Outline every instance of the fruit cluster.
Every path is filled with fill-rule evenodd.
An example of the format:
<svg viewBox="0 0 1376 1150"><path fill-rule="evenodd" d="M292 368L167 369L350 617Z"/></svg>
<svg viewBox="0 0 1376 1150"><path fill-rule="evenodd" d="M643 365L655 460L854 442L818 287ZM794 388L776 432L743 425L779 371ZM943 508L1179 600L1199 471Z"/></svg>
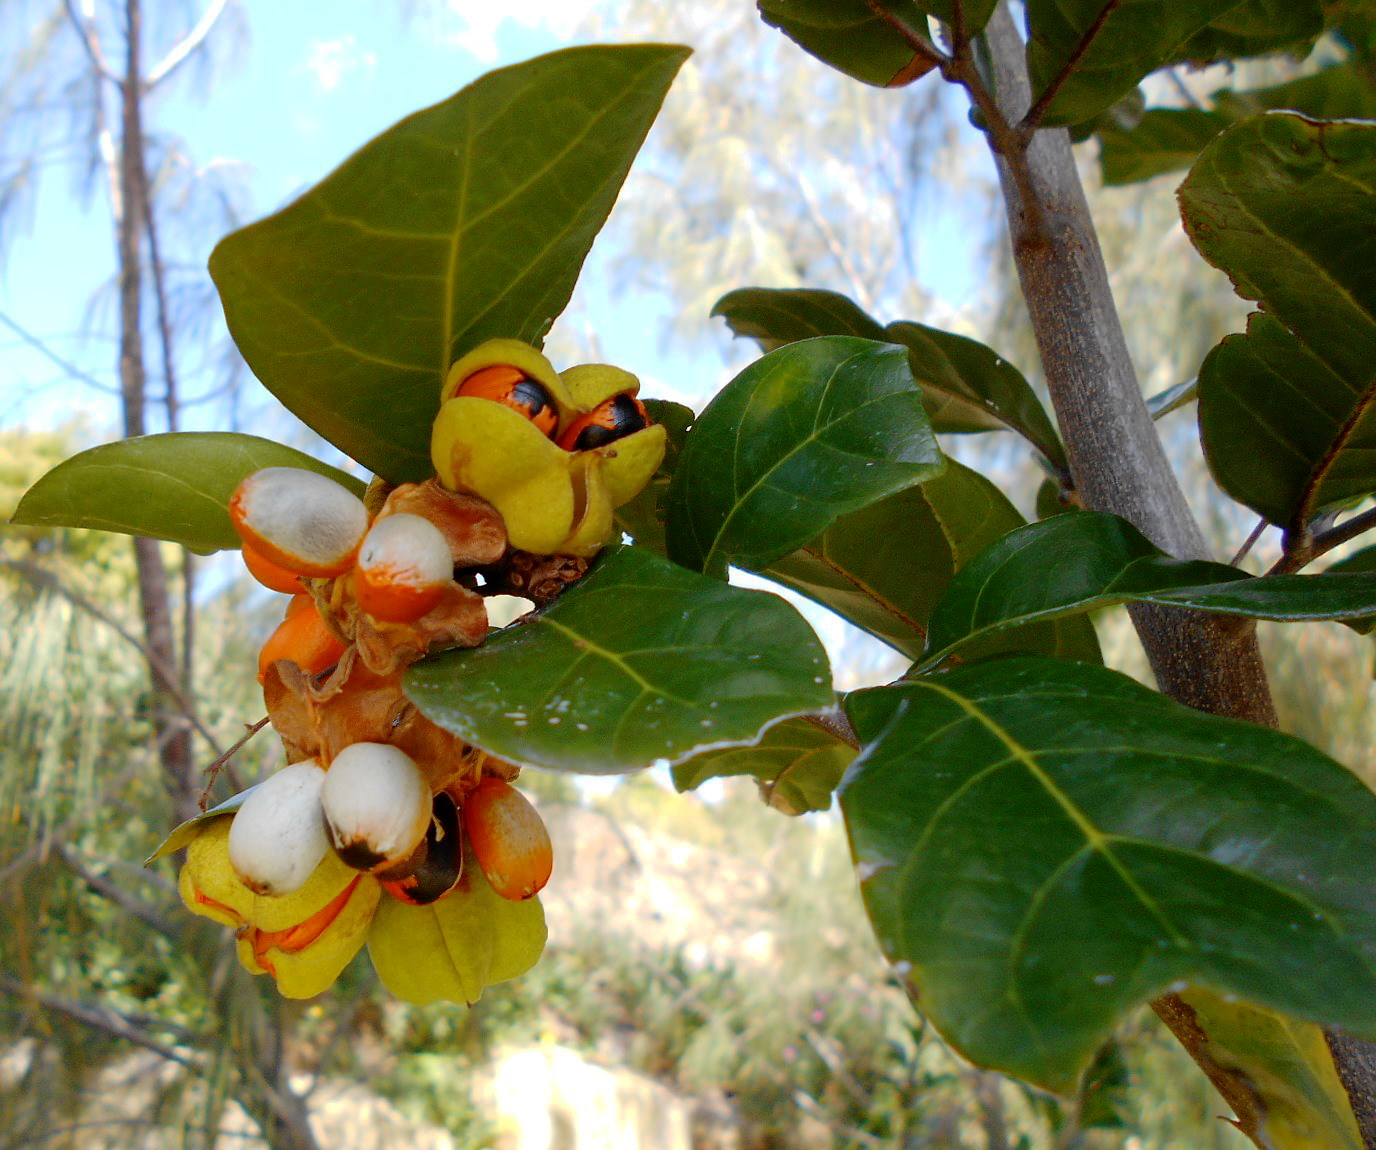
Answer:
<svg viewBox="0 0 1376 1150"><path fill-rule="evenodd" d="M612 511L640 491L662 459L665 437L638 399L636 378L604 364L556 372L539 352L514 340L492 340L458 361L448 374L431 442L437 477L395 488L375 480L362 499L323 474L292 468L266 468L244 478L228 506L248 570L264 585L292 596L284 619L261 650L258 677L289 764L246 793L228 816L203 821L190 839L180 890L188 908L237 929L241 962L254 973L269 973L288 997L311 997L330 985L366 941L383 982L409 1001L475 1000L487 984L520 974L540 956L546 932L537 896L553 870L549 836L535 808L509 784L519 770L470 747L420 714L401 692L401 672L433 650L480 644L490 628L483 596L507 590L545 603L576 577L612 534Z"/></svg>

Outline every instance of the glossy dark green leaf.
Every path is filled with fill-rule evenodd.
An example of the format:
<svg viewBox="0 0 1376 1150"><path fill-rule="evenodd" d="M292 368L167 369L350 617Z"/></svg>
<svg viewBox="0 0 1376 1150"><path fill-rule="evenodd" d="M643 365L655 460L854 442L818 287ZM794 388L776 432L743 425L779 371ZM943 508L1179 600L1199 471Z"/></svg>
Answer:
<svg viewBox="0 0 1376 1150"><path fill-rule="evenodd" d="M1050 85L1057 85L1043 122L1065 126L1088 120L1131 91L1143 78L1165 64L1183 59L1183 45L1217 18L1238 5L1238 0L1192 0L1186 3L1157 0L1027 0L1030 34L1027 52L1035 100L1040 101Z"/></svg>
<svg viewBox="0 0 1376 1150"><path fill-rule="evenodd" d="M1229 274L1240 294L1261 304L1267 316L1250 322L1247 336L1232 336L1211 354L1201 372L1201 429L1205 450L1224 490L1278 524L1301 524L1327 505L1376 488L1376 420L1371 413L1376 400L1371 368L1376 356L1376 268L1366 250L1376 225L1376 124L1362 122L1320 123L1290 113L1273 113L1245 120L1218 137L1202 154L1179 192L1183 216L1192 240L1206 258Z"/></svg>
<svg viewBox="0 0 1376 1150"><path fill-rule="evenodd" d="M945 465L902 348L846 337L826 337L794 343L770 353L745 369L718 394L698 418L688 436L670 486L668 532L669 556L686 566L724 577L728 563L757 571L818 536L834 519L940 473Z"/></svg>
<svg viewBox="0 0 1376 1150"><path fill-rule="evenodd" d="M1270 109L1290 109L1319 119L1376 118L1376 87L1369 83L1357 61L1344 61L1285 83L1257 89L1221 89L1211 96L1212 108L1152 108L1130 123L1104 123L1095 125L1100 144L1100 166L1105 183L1127 184L1193 165L1200 151L1219 133L1238 120Z"/></svg>
<svg viewBox="0 0 1376 1150"><path fill-rule="evenodd" d="M1225 564L1170 559L1126 521L1105 513L1083 513L1050 518L1012 532L985 550L955 576L931 615L927 652L920 666L934 667L957 649L1025 623L1127 602L1150 602L1247 617L1284 621L1337 620L1362 617L1376 608L1376 574L1253 577Z"/></svg>
<svg viewBox="0 0 1376 1150"><path fill-rule="evenodd" d="M490 73L440 104L410 116L372 141L291 206L222 240L210 262L232 335L257 377L308 425L365 466L393 481L419 480L432 473L427 445L445 371L454 358L495 335L538 343L569 299L576 277L687 49L665 45L575 47Z"/></svg>
<svg viewBox="0 0 1376 1150"><path fill-rule="evenodd" d="M1357 552L1345 559L1332 564L1327 569L1325 574L1376 574L1376 546L1371 546ZM1376 630L1376 612L1368 616L1342 620L1345 624L1360 634L1369 634Z"/></svg>
<svg viewBox="0 0 1376 1150"><path fill-rule="evenodd" d="M1186 168L1193 164L1202 148L1233 121L1218 111L1195 108L1159 108L1146 111L1138 123L1130 128L1107 126L1097 132L1100 147L1099 158L1103 181L1110 185L1124 185L1145 180L1164 173Z"/></svg>
<svg viewBox="0 0 1376 1150"><path fill-rule="evenodd" d="M770 728L756 745L707 751L676 765L671 774L679 792L694 790L710 778L748 775L758 779L763 797L772 807L790 815L830 809L832 793L857 751L818 724L805 719L789 719Z"/></svg>
<svg viewBox="0 0 1376 1150"><path fill-rule="evenodd" d="M646 399L645 404L653 421L664 426L668 434L665 457L648 484L634 499L615 511L616 527L633 538L638 546L663 554L668 550L665 535L669 485L689 428L696 417L692 409L676 402Z"/></svg>
<svg viewBox="0 0 1376 1150"><path fill-rule="evenodd" d="M845 295L812 289L773 289L751 288L734 290L716 303L712 314L724 317L735 334L754 339L766 352L799 340L826 335L849 335L901 344L908 349L911 370L923 392L923 403L937 432L959 433L1011 429L1019 432L1056 466L1065 467L1064 449L1049 416L1022 374L990 348L974 340L903 320L883 327Z"/></svg>
<svg viewBox="0 0 1376 1150"><path fill-rule="evenodd" d="M1344 379L1367 379L1376 353L1376 272L1366 248L1376 222L1376 123L1321 123L1291 113L1274 113L1246 119L1219 136L1202 154L1179 191L1182 213L1190 238L1207 260L1228 274L1242 297L1259 302L1264 310L1307 343Z"/></svg>
<svg viewBox="0 0 1376 1150"><path fill-rule="evenodd" d="M728 293L718 300L711 310L711 316L724 318L735 336L753 339L765 353L800 340L829 335L844 335L885 342L884 327L849 298L839 293L816 289L741 288Z"/></svg>
<svg viewBox="0 0 1376 1150"><path fill-rule="evenodd" d="M1123 1012L1169 988L1190 982L1297 1016L1376 1036L1376 905L1371 898L1370 865L1376 846L1376 796L1355 775L1303 742L1275 731L1190 710L1107 669L1058 660L1015 657L848 696L847 710L864 748L839 790L865 903L883 951L909 983L925 1016L947 1041L973 1060L1054 1090L1068 1092Z"/></svg>
<svg viewBox="0 0 1376 1150"><path fill-rule="evenodd" d="M13 523L34 526L87 528L170 540L202 553L241 547L226 510L230 497L241 480L253 471L272 466L304 468L323 474L362 496L364 483L301 452L266 439L234 433L188 432L160 434L121 440L84 451L53 468L26 493L13 516Z"/></svg>
<svg viewBox="0 0 1376 1150"><path fill-rule="evenodd" d="M1197 65L1285 51L1301 56L1306 55L1324 29L1324 11L1320 0L1244 0L1213 20L1182 47L1179 58Z"/></svg>
<svg viewBox="0 0 1376 1150"><path fill-rule="evenodd" d="M404 679L405 694L434 722L493 755L515 763L589 774L627 773L664 760L675 763L712 748L752 742L766 726L789 717L830 708L834 702L826 657L815 634L791 606L774 595L732 587L686 570L640 548L622 547L604 554L584 580L530 620L493 634L480 648L453 651L413 666Z"/></svg>
<svg viewBox="0 0 1376 1150"><path fill-rule="evenodd" d="M1205 455L1214 478L1229 495L1275 523L1297 528L1321 510L1376 490L1376 390L1367 379L1351 379L1340 374L1325 362L1327 347L1315 353L1270 316L1255 312L1249 319L1247 334L1229 336L1211 352L1200 369L1199 422Z"/></svg>
<svg viewBox="0 0 1376 1150"><path fill-rule="evenodd" d="M910 0L884 0L876 5L863 0L756 0L763 21L781 31L811 55L852 78L877 87L906 86L932 69L933 55L914 51L907 38L880 9L926 38L928 12L945 12L949 18L950 0L931 0L915 3ZM983 26L994 6L993 0L972 0L967 5L972 33Z"/></svg>
<svg viewBox="0 0 1376 1150"><path fill-rule="evenodd" d="M885 327L885 338L908 348L911 369L922 390L935 429L947 432L970 432L1008 428L1023 434L1055 467L1066 467L1065 452L1048 414L1020 371L987 346L972 339L906 321L897 321Z"/></svg>
<svg viewBox="0 0 1376 1150"><path fill-rule="evenodd" d="M944 474L836 520L828 530L801 549L779 559L761 573L818 602L914 659L920 655L925 645L928 617L955 573L988 546L1025 521L995 485L976 472L950 460ZM1099 655L1093 627L1086 618L1068 618L1008 635L1008 648L1098 661Z"/></svg>

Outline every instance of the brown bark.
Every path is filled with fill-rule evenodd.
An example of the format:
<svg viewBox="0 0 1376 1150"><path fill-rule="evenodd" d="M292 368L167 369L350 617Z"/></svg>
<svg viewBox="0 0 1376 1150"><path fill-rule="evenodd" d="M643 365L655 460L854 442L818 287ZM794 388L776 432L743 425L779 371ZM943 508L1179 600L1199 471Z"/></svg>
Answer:
<svg viewBox="0 0 1376 1150"><path fill-rule="evenodd" d="M120 319L120 378L124 433L126 437L146 434L146 371L142 325L143 262L142 247L148 215L145 150L142 125L141 10L139 0L127 0L125 9L127 50L121 95L121 139L116 220ZM181 684L172 680L178 661L167 572L158 541L141 537L134 539L141 613L147 648L157 657L150 662L154 701L153 724L166 787L178 820L193 816L198 810L199 777L195 765L190 727L181 714L175 698L187 696Z"/></svg>

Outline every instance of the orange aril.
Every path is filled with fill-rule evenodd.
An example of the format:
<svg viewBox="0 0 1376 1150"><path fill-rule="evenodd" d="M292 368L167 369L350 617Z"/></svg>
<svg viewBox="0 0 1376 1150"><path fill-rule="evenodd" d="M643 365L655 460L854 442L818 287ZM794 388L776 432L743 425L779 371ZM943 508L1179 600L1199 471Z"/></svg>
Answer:
<svg viewBox="0 0 1376 1150"><path fill-rule="evenodd" d="M292 660L306 673L315 674L335 664L347 648L327 627L310 595L302 594L293 597L285 617L261 649L258 662L258 680L263 683L268 667L280 660Z"/></svg>
<svg viewBox="0 0 1376 1150"><path fill-rule="evenodd" d="M411 622L426 614L439 603L452 579L453 567L450 546L440 529L428 520L413 514L399 513L377 520L360 545L353 580L355 596L361 608L376 619L397 623Z"/></svg>
<svg viewBox="0 0 1376 1150"><path fill-rule="evenodd" d="M299 575L275 562L262 554L246 542L242 547L242 555L244 563L250 574L262 585L274 591L292 595L300 595L302 588Z"/></svg>
<svg viewBox="0 0 1376 1150"><path fill-rule="evenodd" d="M334 577L349 570L368 524L367 512L360 498L326 476L300 468L268 467L250 474L239 484L228 503L231 521L243 541L276 565L303 576Z"/></svg>
<svg viewBox="0 0 1376 1150"><path fill-rule="evenodd" d="M552 846L543 820L530 802L509 783L487 776L466 796L462 810L463 827L476 859L495 892L505 898L518 901L532 897L548 882L553 866Z"/></svg>

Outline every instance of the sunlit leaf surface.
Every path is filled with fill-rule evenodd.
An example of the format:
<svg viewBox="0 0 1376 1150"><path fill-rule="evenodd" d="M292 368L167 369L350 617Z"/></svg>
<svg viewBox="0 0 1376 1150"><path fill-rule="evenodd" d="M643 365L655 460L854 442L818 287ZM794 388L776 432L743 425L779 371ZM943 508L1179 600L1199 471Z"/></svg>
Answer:
<svg viewBox="0 0 1376 1150"><path fill-rule="evenodd" d="M846 707L864 748L839 790L864 899L883 950L912 987L928 1020L967 1057L1055 1090L1068 1090L1123 1012L1170 987L1189 983L1376 1037L1376 908L1370 896L1370 861L1376 848L1376 797L1351 773L1309 745L1275 731L1187 709L1113 671L1059 660L1014 657L850 695Z"/></svg>
<svg viewBox="0 0 1376 1150"><path fill-rule="evenodd" d="M713 399L689 432L669 491L668 552L678 563L722 577L730 563L756 571L816 537L838 517L940 473L945 464L901 348L848 337L825 337L782 346L746 368Z"/></svg>
<svg viewBox="0 0 1376 1150"><path fill-rule="evenodd" d="M754 741L766 726L787 717L829 709L834 702L826 656L813 631L791 606L774 595L732 587L686 570L642 549L626 547L604 555L586 578L537 615L491 636L480 648L454 651L416 665L406 674L405 691L428 718L484 750L514 763L592 774L620 773L647 767L660 760L676 762L713 747Z"/></svg>

